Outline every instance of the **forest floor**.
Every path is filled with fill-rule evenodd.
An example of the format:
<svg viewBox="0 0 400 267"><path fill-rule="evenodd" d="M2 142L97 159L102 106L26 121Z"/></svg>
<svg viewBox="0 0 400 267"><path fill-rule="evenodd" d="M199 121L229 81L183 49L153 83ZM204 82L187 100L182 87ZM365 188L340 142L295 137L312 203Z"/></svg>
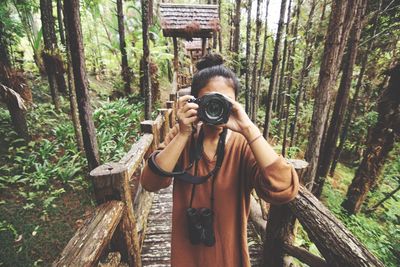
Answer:
<svg viewBox="0 0 400 267"><path fill-rule="evenodd" d="M86 217L90 216L95 204L93 200L91 185L87 178L86 160L76 149L73 127L68 114L69 105L67 98L63 98L63 112L55 112L49 103L50 98L47 92L47 84L39 77L31 77L35 106L29 113L28 120L33 139L29 144L24 144L10 129L8 112L0 106L0 253L0 266L48 266L57 257L73 234ZM105 78L100 80L90 75L91 94L93 101L95 122L102 162L119 160L137 138L139 123L142 119L142 111L143 104L138 97L108 100L114 89L111 81ZM399 224L396 225L396 213L391 214L381 210L371 216L360 215L356 216L347 216L340 207L349 183L354 176L354 169L339 164L335 176L328 179L323 192L322 200L367 247L380 257L387 266L397 266L394 248L400 247L400 231ZM295 244L306 247L312 252L318 254L318 251L301 228ZM160 89L163 100L167 100L170 92L170 85L164 80ZM299 150L298 155L303 154Z"/></svg>

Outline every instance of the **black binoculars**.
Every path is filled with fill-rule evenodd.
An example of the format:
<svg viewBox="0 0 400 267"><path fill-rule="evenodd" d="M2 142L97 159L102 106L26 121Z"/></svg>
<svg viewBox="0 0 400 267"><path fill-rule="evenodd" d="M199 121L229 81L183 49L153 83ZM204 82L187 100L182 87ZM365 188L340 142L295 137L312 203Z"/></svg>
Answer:
<svg viewBox="0 0 400 267"><path fill-rule="evenodd" d="M192 244L195 245L202 243L207 246L212 247L215 243L215 237L213 227L213 217L214 215L212 210L208 208L198 208L200 209L193 208L189 208L186 210L188 222L189 238Z"/></svg>

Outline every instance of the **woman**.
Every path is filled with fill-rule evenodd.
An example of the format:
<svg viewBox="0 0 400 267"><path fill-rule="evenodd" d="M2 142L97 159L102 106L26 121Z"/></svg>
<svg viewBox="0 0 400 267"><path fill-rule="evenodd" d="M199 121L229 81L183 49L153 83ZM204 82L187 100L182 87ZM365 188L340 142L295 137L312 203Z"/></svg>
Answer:
<svg viewBox="0 0 400 267"><path fill-rule="evenodd" d="M253 188L262 199L274 204L283 204L293 199L298 191L298 178L292 166L285 162L284 158L277 155L245 112L243 108L236 100L239 89L239 84L233 72L225 67L221 56L213 54L201 59L197 65L198 72L193 76L191 91L192 96L183 96L178 99L177 124L170 132L153 158L153 164L146 164L141 179L141 184L146 190L155 191L169 186L172 182L172 177L165 177L164 173L170 173L175 169L185 170L193 161L193 152L196 142L202 144L200 157L188 171L194 179L208 174L215 169L217 170L203 183L194 185L176 177L173 181L173 202L171 256L171 265L175 267L208 266L250 266L247 241L247 220L249 215L250 195ZM222 94L233 104L227 124L216 126L199 122L198 113L199 105L187 100L215 92ZM188 208L195 211L204 210L211 211L213 218L210 230L204 225L200 225L200 232L204 227L205 240L198 241L192 236L193 226L188 214ZM215 168L216 163L221 155L217 154L218 143L224 131L226 135L222 164L220 168Z"/></svg>

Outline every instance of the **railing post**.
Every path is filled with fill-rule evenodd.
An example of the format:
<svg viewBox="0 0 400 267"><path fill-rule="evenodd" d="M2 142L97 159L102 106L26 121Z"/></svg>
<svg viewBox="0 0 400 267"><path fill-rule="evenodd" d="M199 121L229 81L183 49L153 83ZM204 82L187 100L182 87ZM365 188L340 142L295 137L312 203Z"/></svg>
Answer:
<svg viewBox="0 0 400 267"><path fill-rule="evenodd" d="M153 140L152 144L146 154L145 158L147 158L148 155L158 148L158 147L160 143L160 138L159 131L157 128L157 123L154 121L148 120L144 120L146 121L141 122L141 131L142 133L146 133L153 134Z"/></svg>
<svg viewBox="0 0 400 267"><path fill-rule="evenodd" d="M161 128L160 130L161 134L160 135L161 139L160 142L162 142L164 141L166 136L168 133L170 126L169 118L168 113L168 109L164 108L160 109L159 108L159 113L160 113L163 119L163 123Z"/></svg>
<svg viewBox="0 0 400 267"><path fill-rule="evenodd" d="M131 266L141 266L140 249L135 216L134 217L133 210L132 191L129 182L129 178L127 169L125 165L120 163L111 163L102 165L91 171L90 175L92 177L95 190L96 200L99 203L114 199L123 201L126 207L124 210L120 224L119 223L113 244L121 250L121 253ZM122 237L125 248L120 246Z"/></svg>
<svg viewBox="0 0 400 267"><path fill-rule="evenodd" d="M288 205L270 205L264 243L264 266L290 266L291 259L284 254L284 244L292 245L295 235L296 229L295 224L296 218L290 210ZM309 164L301 160L291 160L292 165L294 166L298 174L301 183L302 180L302 174Z"/></svg>

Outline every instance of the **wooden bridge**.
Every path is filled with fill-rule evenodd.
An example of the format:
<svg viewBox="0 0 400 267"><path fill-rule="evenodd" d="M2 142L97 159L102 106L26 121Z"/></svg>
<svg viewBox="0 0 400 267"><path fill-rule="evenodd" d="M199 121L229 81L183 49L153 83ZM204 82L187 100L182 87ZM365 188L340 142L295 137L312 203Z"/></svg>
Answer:
<svg viewBox="0 0 400 267"><path fill-rule="evenodd" d="M159 110L159 114L154 121L142 121L141 126L142 136L119 162L106 163L93 170L91 176L98 206L92 216L78 230L53 264L53 266L98 266L100 261L109 261L101 266L122 266L120 261L131 266L170 266L170 246L172 191L171 187L154 194L146 191L139 185L139 177L146 157L159 146L175 122L176 94L171 94L165 108ZM322 205L305 187L301 187L298 196L288 204L277 206L271 205L267 211L265 204L262 209L256 200L252 199L251 221L249 225L250 253L253 266L288 266L288 255L293 256L311 266L385 266L360 243L327 208ZM316 245L324 258L314 255L302 248L293 245L296 229L296 221L300 222L310 238ZM301 178L304 171L304 161L295 161L293 163ZM268 214L268 223L263 218L261 210ZM119 253L109 253L115 250Z"/></svg>

